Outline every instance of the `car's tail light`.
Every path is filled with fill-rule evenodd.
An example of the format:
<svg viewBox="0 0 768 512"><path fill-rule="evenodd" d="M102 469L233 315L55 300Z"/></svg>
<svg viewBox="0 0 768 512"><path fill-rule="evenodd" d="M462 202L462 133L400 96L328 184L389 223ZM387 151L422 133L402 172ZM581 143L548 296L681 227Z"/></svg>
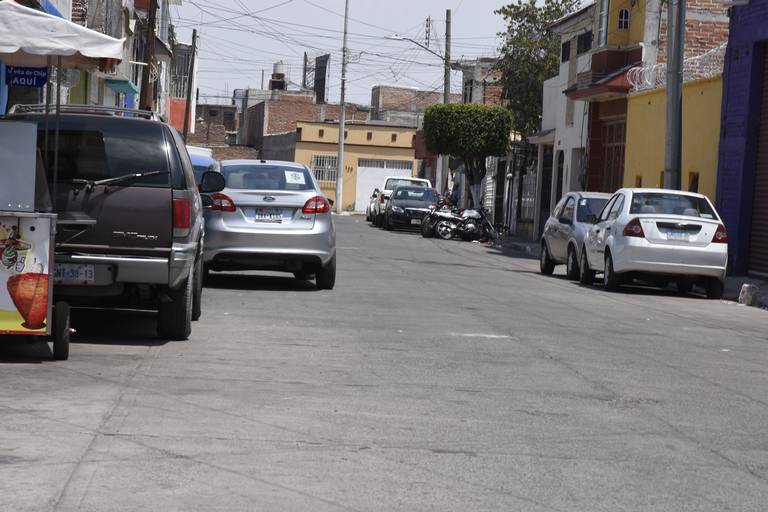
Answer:
<svg viewBox="0 0 768 512"><path fill-rule="evenodd" d="M303 214L309 214L326 213L330 211L330 204L326 198L322 196L315 196L308 200L305 204L302 210Z"/></svg>
<svg viewBox="0 0 768 512"><path fill-rule="evenodd" d="M184 237L189 234L191 226L191 204L189 200L180 198L178 199L173 199L173 233L174 237Z"/></svg>
<svg viewBox="0 0 768 512"><path fill-rule="evenodd" d="M225 212L236 212L236 207L234 201L228 196L224 194L220 193L211 194L212 204L211 209L213 210Z"/></svg>
<svg viewBox="0 0 768 512"><path fill-rule="evenodd" d="M712 240L712 243L728 243L728 236L726 228L723 224L719 224L715 233Z"/></svg>
<svg viewBox="0 0 768 512"><path fill-rule="evenodd" d="M627 237L635 237L644 238L645 236L643 229L640 222L639 218L634 218L624 227L623 235Z"/></svg>

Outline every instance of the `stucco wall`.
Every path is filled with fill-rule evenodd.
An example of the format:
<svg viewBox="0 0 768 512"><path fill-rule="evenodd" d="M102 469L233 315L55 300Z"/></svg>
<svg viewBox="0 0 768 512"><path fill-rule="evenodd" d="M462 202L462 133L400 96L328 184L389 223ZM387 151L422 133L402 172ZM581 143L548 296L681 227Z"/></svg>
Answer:
<svg viewBox="0 0 768 512"><path fill-rule="evenodd" d="M417 175L418 169L413 143L416 130L397 127L348 124L346 128L348 133L345 143L344 174L343 179L343 209L354 210L357 179L358 159L365 159L403 160L412 162L413 176ZM295 161L311 168L314 155L325 155L336 156L338 148L338 125L327 123L298 123L301 133L300 139L296 142ZM322 189L327 197L336 200L335 189ZM321 139L319 135L319 129L325 130ZM392 141L391 134L397 134L396 140ZM372 136L372 140L367 139L369 131Z"/></svg>
<svg viewBox="0 0 768 512"><path fill-rule="evenodd" d="M699 191L714 200L716 196L716 181L722 93L722 77L686 83L683 91L682 187L687 190L691 171L699 173ZM635 187L637 176L642 177L642 187L662 187L661 174L664 169L666 98L666 88L632 95L628 101L624 186Z"/></svg>

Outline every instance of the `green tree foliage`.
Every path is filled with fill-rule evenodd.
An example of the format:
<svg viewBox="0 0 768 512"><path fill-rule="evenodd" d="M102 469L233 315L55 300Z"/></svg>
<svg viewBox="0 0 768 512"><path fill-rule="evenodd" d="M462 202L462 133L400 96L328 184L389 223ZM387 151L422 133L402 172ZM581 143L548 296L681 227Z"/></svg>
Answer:
<svg viewBox="0 0 768 512"><path fill-rule="evenodd" d="M479 184L486 174L485 162L487 157L504 155L509 147L512 119L508 110L494 106L479 104L436 104L427 108L424 119L424 130L427 147L432 153L459 157L463 162L467 179L471 185Z"/></svg>
<svg viewBox="0 0 768 512"><path fill-rule="evenodd" d="M501 49L502 55L499 66L503 73L504 96L512 113L514 130L526 138L530 135L539 131L541 126L543 82L559 73L561 42L560 37L549 30L551 24L566 15L575 11L580 4L579 0L517 0L517 1L499 9L495 12L503 17L507 25L506 33L499 34L506 39Z"/></svg>

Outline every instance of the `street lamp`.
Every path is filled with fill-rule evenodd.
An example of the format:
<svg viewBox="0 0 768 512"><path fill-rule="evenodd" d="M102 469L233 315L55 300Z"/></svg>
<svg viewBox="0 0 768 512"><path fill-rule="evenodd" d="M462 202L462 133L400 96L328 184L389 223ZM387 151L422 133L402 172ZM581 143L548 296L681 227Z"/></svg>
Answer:
<svg viewBox="0 0 768 512"><path fill-rule="evenodd" d="M451 56L451 9L446 10L445 47L445 54L441 55L418 41L395 33L387 38L391 40L408 41L436 56L444 62L444 91L443 104L450 104L450 86ZM442 190L443 186L443 179L447 177L448 173L448 157L441 154L442 164L436 174L435 186L438 190Z"/></svg>

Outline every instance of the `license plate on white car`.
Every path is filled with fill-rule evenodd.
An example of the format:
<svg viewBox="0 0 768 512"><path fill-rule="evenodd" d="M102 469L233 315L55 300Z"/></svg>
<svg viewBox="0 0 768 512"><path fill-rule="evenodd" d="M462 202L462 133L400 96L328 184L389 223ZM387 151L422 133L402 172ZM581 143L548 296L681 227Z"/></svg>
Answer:
<svg viewBox="0 0 768 512"><path fill-rule="evenodd" d="M422 224L422 220L420 219L412 219L411 222L412 225L420 225Z"/></svg>
<svg viewBox="0 0 768 512"><path fill-rule="evenodd" d="M86 285L95 283L95 266L91 264L54 264L54 281L56 284L75 285Z"/></svg>
<svg viewBox="0 0 768 512"><path fill-rule="evenodd" d="M681 231L671 231L666 234L668 235L667 236L668 240L679 241L689 241L689 236L687 232Z"/></svg>
<svg viewBox="0 0 768 512"><path fill-rule="evenodd" d="M256 208L254 218L255 221L260 222L281 223L283 219L282 218L282 210L274 208Z"/></svg>

